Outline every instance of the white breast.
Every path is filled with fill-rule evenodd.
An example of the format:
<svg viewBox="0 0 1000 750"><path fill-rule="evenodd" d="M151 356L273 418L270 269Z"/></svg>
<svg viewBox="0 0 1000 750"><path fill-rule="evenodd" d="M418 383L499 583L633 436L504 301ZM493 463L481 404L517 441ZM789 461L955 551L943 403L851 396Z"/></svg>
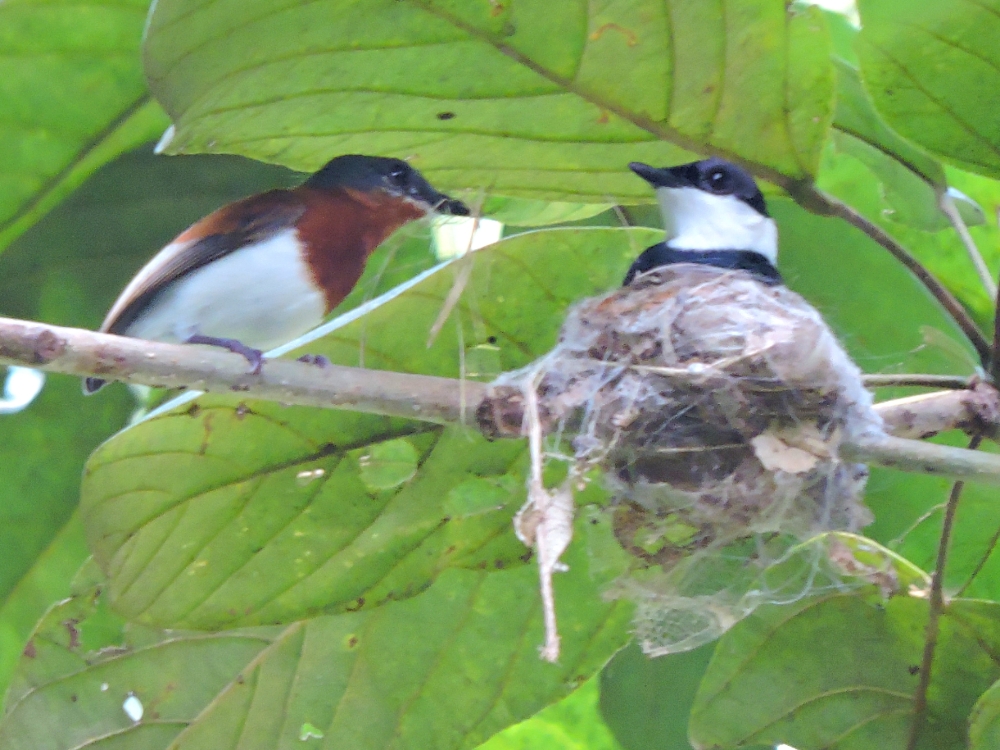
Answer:
<svg viewBox="0 0 1000 750"><path fill-rule="evenodd" d="M251 347L268 350L301 335L322 322L325 311L325 297L314 283L300 252L300 244L292 228L257 244L245 247L190 273L164 289L153 302L124 332L130 336L168 342L182 342L195 334L223 338L233 338Z"/></svg>
<svg viewBox="0 0 1000 750"><path fill-rule="evenodd" d="M690 187L678 188L657 188L657 194L665 226L667 245L674 248L688 250L747 250L759 253L776 266L778 250L777 226L773 220L759 213L747 204L731 195L715 195Z"/></svg>

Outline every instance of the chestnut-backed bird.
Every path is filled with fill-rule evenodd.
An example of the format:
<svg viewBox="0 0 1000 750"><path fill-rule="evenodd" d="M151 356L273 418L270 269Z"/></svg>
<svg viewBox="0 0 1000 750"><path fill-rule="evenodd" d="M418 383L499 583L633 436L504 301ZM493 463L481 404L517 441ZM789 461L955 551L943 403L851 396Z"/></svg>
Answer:
<svg viewBox="0 0 1000 750"><path fill-rule="evenodd" d="M692 263L746 271L768 284L782 284L782 279L775 266L777 261L777 226L768 213L763 196L751 175L740 167L716 157L673 167L657 168L638 162L630 163L630 168L654 187L662 213L666 235L665 241L647 248L631 266L624 280L626 287L638 275L662 266L680 263Z"/></svg>
<svg viewBox="0 0 1000 750"><path fill-rule="evenodd" d="M369 256L396 228L432 212L468 216L468 207L433 188L416 169L399 159L345 154L332 160L294 189L275 189L226 205L191 226L167 245L135 275L110 309L99 331L158 341L222 346L245 356L258 373L263 351L281 345L313 328L349 294L361 276ZM106 383L100 378L86 378L83 392L92 394Z"/></svg>

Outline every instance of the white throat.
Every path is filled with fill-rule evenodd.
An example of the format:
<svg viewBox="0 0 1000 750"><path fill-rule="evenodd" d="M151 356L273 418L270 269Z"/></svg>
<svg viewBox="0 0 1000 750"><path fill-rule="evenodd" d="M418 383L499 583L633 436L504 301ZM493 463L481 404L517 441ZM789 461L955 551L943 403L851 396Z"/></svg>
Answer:
<svg viewBox="0 0 1000 750"><path fill-rule="evenodd" d="M776 265L778 249L776 223L771 219L762 215L746 203L731 195L714 195L692 187L676 188L660 187L656 191L664 222L667 246L676 249L696 251L701 250L747 250L756 252L765 257L772 265Z"/></svg>

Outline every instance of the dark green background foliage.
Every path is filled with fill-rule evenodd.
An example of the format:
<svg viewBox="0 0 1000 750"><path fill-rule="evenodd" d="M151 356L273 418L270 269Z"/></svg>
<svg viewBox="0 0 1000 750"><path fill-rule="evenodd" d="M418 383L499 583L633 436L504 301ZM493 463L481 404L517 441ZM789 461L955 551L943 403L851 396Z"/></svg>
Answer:
<svg viewBox="0 0 1000 750"><path fill-rule="evenodd" d="M667 165L711 152L739 160L760 177L781 234L781 269L789 285L819 307L866 372L973 373L974 350L926 290L880 246L843 220L821 217L834 195L904 246L958 298L987 333L995 309L936 199L948 185L965 192L986 214L971 232L992 271L998 267L1000 1L860 0L860 30L841 16L783 0L365 0L159 0L145 25L146 1L6 0L0 12L0 314L92 328L143 260L191 222L234 197L289 184L340 152L406 157L433 181L506 224L504 241L436 269L427 225L411 225L378 250L356 290L302 349L344 364L481 379L525 364L552 345L567 305L615 286L635 255L661 237L647 186L625 168L632 159ZM490 443L469 429L214 396L187 396L126 428L137 402L122 386L83 401L76 379L53 376L29 409L0 419L0 684L6 691L0 734L2 748L425 748L682 750L791 744L799 748L990 748L1000 739L1000 571L993 552L1000 530L996 490L970 484L959 505L945 584L948 591L925 708L914 714L929 607L922 588L887 601L868 589L762 608L713 645L651 661L629 644L630 603L603 596L617 570L599 484L578 497L577 533L555 585L564 653L555 666L537 658L542 629L536 570L510 525L525 496L526 448L516 441ZM878 470L868 483L869 537L927 572L935 566L947 481ZM468 270L468 284L431 345L427 336L454 284ZM153 156L151 145L172 122L168 156ZM131 693L145 706L137 724L121 708ZM349 312L395 288L359 317Z"/></svg>

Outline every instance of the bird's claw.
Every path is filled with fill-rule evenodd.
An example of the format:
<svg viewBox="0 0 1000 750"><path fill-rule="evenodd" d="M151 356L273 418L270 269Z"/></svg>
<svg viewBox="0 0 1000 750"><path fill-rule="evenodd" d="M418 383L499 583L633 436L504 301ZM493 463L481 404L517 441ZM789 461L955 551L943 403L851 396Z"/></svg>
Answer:
<svg viewBox="0 0 1000 750"><path fill-rule="evenodd" d="M186 339L186 343L195 344L201 344L219 347L243 356L251 366L250 375L260 375L265 358L261 350L250 347L235 339L221 338L195 334Z"/></svg>

